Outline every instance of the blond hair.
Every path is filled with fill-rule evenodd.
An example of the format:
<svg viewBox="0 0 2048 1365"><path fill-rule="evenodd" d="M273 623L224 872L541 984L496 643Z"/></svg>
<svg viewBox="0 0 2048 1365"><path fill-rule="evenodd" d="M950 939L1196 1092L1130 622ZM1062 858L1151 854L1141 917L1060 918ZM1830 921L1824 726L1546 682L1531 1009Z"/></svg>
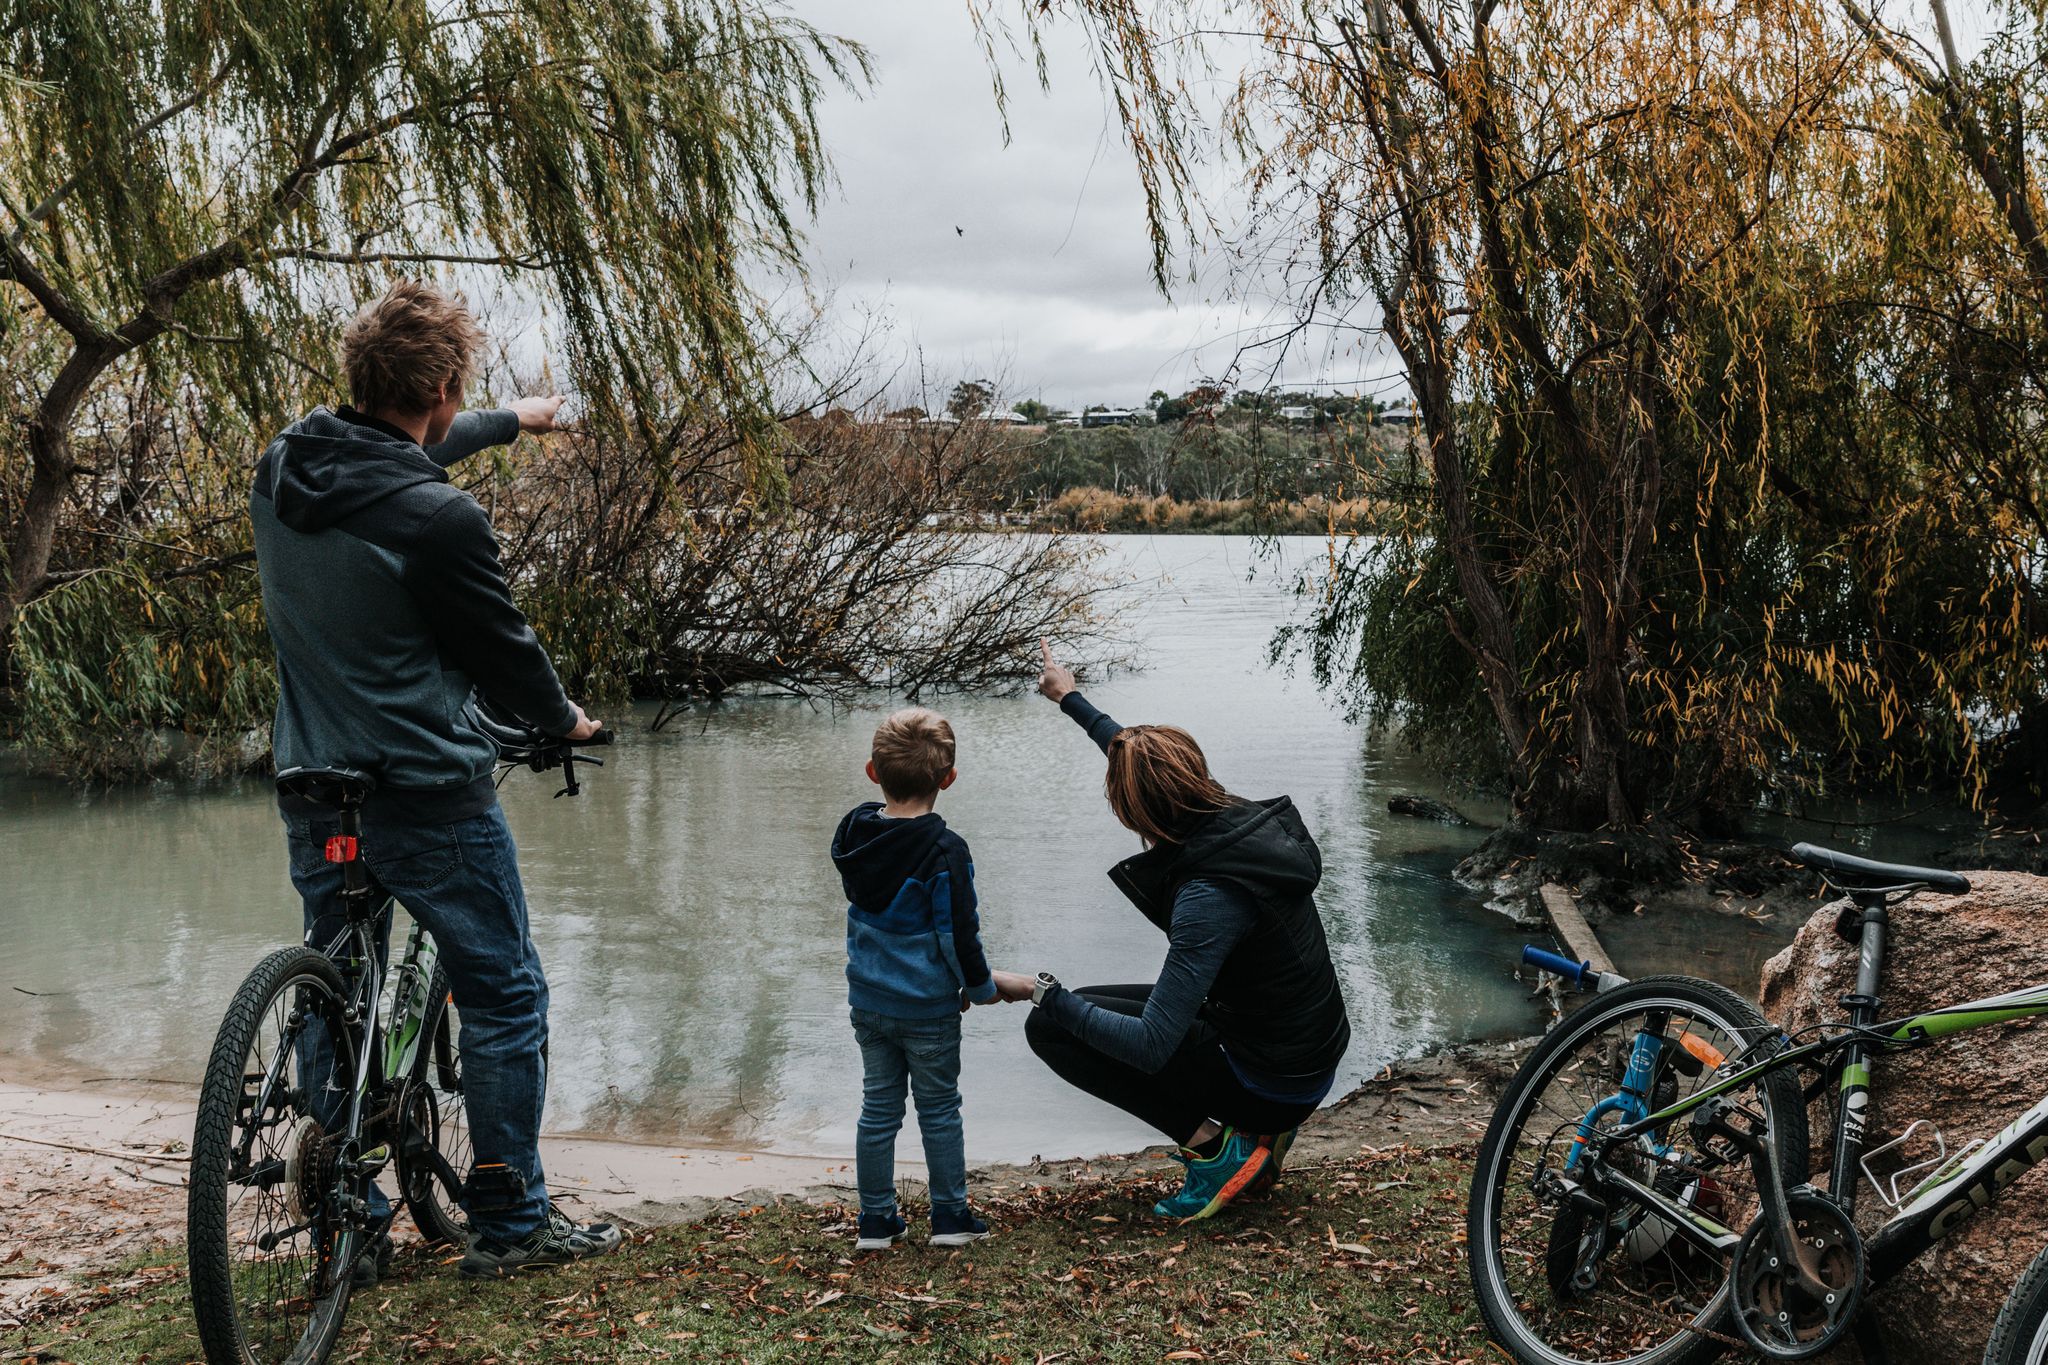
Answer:
<svg viewBox="0 0 2048 1365"><path fill-rule="evenodd" d="M1210 773L1202 750L1190 734L1177 726L1137 725L1123 728L1110 740L1105 788L1108 801L1119 821L1154 845L1180 843L1197 819L1231 806L1236 801Z"/></svg>
<svg viewBox="0 0 2048 1365"><path fill-rule="evenodd" d="M466 388L485 338L461 294L447 295L430 282L402 279L393 282L383 295L363 306L345 328L342 339L344 365L354 405L367 412L386 411L411 416L431 411L444 385L452 396Z"/></svg>
<svg viewBox="0 0 2048 1365"><path fill-rule="evenodd" d="M956 743L953 730L946 718L925 708L909 708L892 713L875 731L871 751L871 759L876 777L886 797L898 801L914 801L934 796L955 764Z"/></svg>

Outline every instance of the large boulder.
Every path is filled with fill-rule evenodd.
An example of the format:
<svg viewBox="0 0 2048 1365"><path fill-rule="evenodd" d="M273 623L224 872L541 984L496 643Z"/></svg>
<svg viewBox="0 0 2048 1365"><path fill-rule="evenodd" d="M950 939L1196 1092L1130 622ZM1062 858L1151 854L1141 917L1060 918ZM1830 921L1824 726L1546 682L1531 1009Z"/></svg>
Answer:
<svg viewBox="0 0 2048 1365"><path fill-rule="evenodd" d="M1974 889L1962 896L1919 895L1893 910L1881 992L1883 1015L1892 1019L2048 981L2048 878L2009 872L1966 872ZM2019 1275L2048 1239L2048 1180L2037 1171L2022 1178L1999 1202L1937 1247L1873 1298L1870 1305L1898 1361L1943 1365L1979 1359L1997 1311ZM1875 1064L1869 1149L1900 1135L1915 1118L1933 1119L1953 1153L1973 1139L1989 1137L2048 1093L2048 1050L2039 1021L2029 1020L1977 1031ZM1835 934L1839 902L1814 913L1791 944L1765 965L1759 999L1764 1014L1790 1032L1845 1016L1839 999L1854 990L1857 951ZM1812 1115L1816 1183L1829 1162L1823 1136L1832 1120L1832 1107L1823 1100ZM1890 1213L1863 1181L1857 1222L1867 1237ZM1906 1149L1917 1155L1932 1155L1923 1130Z"/></svg>

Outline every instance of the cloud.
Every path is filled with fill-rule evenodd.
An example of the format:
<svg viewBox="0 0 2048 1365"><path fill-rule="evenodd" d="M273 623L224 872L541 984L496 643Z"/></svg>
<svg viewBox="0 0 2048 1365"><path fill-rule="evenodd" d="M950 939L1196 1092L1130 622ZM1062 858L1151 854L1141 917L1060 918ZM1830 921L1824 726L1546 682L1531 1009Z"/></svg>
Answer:
<svg viewBox="0 0 2048 1365"><path fill-rule="evenodd" d="M834 92L820 114L840 184L809 231L809 258L815 278L848 321L878 314L893 323L892 342L921 353L933 384L959 374L1004 376L1014 397L1037 396L1061 406L1141 401L1156 388L1176 392L1229 369L1244 343L1286 328L1293 316L1274 288L1226 289L1222 262L1204 262L1204 283L1177 282L1171 299L1155 289L1138 172L1076 29L1055 27L1048 35L1049 92L1042 92L1027 62L1008 60L1009 143L964 0L794 0L789 10L826 31L863 43L875 64L875 85L863 98ZM1382 384L1393 366L1383 350L1318 331L1275 375L1282 383ZM1254 356L1244 380L1266 383L1270 357ZM1214 186L1220 202L1232 198L1228 182Z"/></svg>

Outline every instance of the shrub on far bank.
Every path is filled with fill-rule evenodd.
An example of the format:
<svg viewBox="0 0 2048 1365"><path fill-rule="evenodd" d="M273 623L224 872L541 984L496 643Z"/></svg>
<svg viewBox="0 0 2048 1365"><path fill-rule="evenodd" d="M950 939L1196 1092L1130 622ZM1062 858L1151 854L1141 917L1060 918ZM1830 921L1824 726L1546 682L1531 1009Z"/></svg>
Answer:
<svg viewBox="0 0 2048 1365"><path fill-rule="evenodd" d="M1253 499L1176 499L1171 497L1120 493L1097 487L1071 488L1040 506L1033 516L1039 526L1061 530L1100 533L1303 534L1364 534L1374 531L1382 506L1372 499L1331 499L1313 495L1284 503Z"/></svg>

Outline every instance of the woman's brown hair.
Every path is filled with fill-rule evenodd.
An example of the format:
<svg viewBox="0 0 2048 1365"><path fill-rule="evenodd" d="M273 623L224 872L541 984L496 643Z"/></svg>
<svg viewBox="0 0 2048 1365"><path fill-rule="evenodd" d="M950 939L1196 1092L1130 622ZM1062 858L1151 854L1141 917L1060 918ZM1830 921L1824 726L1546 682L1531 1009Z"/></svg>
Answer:
<svg viewBox="0 0 2048 1365"><path fill-rule="evenodd" d="M1124 728L1109 741L1106 795L1114 813L1125 826L1142 835L1150 844L1179 843L1199 817L1230 807L1236 801L1210 773L1202 751L1190 733L1176 726L1139 725Z"/></svg>

